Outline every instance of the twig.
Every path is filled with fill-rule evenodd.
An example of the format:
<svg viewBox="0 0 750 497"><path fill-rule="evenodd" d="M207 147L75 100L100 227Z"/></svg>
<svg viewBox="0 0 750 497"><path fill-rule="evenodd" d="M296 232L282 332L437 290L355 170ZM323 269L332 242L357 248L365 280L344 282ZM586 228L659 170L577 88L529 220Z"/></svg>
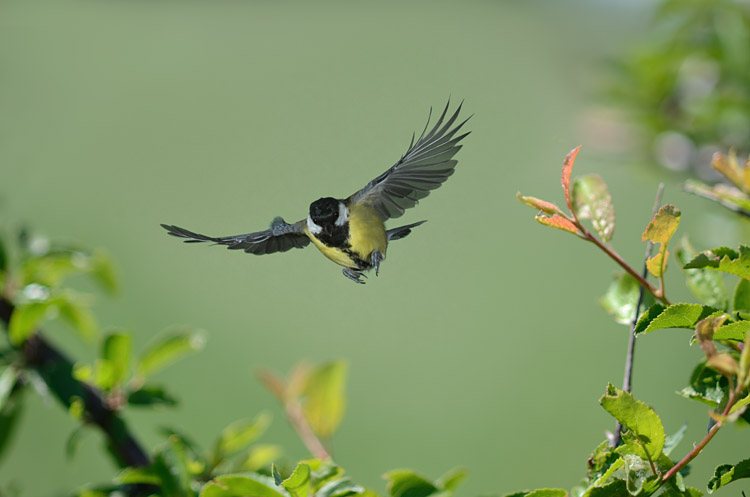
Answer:
<svg viewBox="0 0 750 497"><path fill-rule="evenodd" d="M87 421L99 427L104 433L112 453L120 466L148 466L150 462L149 457L130 432L123 418L119 416L117 411L111 408L100 391L88 384L77 380L72 375L73 363L52 345L38 331L25 341L21 348L26 365L32 368L42 377L49 389L65 408L69 408L74 398L80 398L84 404ZM0 296L0 318L7 327L14 309L13 303Z"/></svg>
<svg viewBox="0 0 750 497"><path fill-rule="evenodd" d="M694 459L712 439L723 425L723 421L720 420L709 430L704 438L681 460L666 473L662 478L662 485L670 479L680 470ZM727 417L737 398L737 391L733 390L730 394L729 399L722 414L722 417Z"/></svg>
<svg viewBox="0 0 750 497"><path fill-rule="evenodd" d="M612 259L634 278L638 281L638 283L656 298L668 305L672 304L663 294L662 290L658 289L649 283L642 275L637 272L613 249L602 242L581 225L577 226L583 233L585 239L595 244Z"/></svg>
<svg viewBox="0 0 750 497"><path fill-rule="evenodd" d="M683 190L694 195L714 201L726 208L744 217L750 217L750 212L737 205L730 202L711 192L704 190L700 190L696 188L688 183L682 185Z"/></svg>
<svg viewBox="0 0 750 497"><path fill-rule="evenodd" d="M632 379L634 359L635 338L636 340L635 330L644 296L644 286L640 286L638 298L632 322L631 323L629 339L626 357L625 370L623 382L623 391L627 392L631 392L632 388ZM647 261L651 257L653 246L653 242L649 241L647 245L642 274L644 281L648 275ZM653 210L654 215L658 211L664 186L664 184L660 182L657 192ZM621 438L622 424L617 422L614 435L613 446L616 447L621 443Z"/></svg>
<svg viewBox="0 0 750 497"><path fill-rule="evenodd" d="M260 380L267 388L278 400L283 407L290 423L304 444L313 456L321 460L331 459L330 455L319 438L315 434L306 419L301 406L297 400L292 398L286 394L286 388L282 380L270 371L261 370L256 374Z"/></svg>

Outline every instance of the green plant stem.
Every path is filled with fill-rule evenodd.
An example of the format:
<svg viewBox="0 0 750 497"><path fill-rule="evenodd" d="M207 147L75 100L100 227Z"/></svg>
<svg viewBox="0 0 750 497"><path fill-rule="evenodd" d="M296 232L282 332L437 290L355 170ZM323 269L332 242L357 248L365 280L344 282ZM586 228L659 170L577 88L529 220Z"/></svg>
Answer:
<svg viewBox="0 0 750 497"><path fill-rule="evenodd" d="M723 425L723 421L717 421L702 440L681 460L666 473L662 478L662 484L666 483L669 480L679 471L693 460L713 438ZM738 394L737 390L731 390L730 397L722 413L722 417L726 417L736 401Z"/></svg>
<svg viewBox="0 0 750 497"><path fill-rule="evenodd" d="M65 408L69 408L74 398L80 398L84 402L86 420L101 429L107 440L107 444L120 467L131 466L141 467L151 464L148 455L130 432L123 418L120 417L117 411L111 408L100 391L88 384L77 380L72 376L73 362L51 345L38 331L26 340L20 349L27 367L34 369L45 382L50 391ZM0 296L0 318L7 327L14 309L12 302Z"/></svg>
<svg viewBox="0 0 750 497"><path fill-rule="evenodd" d="M305 418L302 408L298 401L286 394L286 388L282 380L270 371L262 370L256 374L260 380L272 394L276 397L283 407L290 423L304 444L315 458L322 460L327 460L332 458L321 441L316 435Z"/></svg>

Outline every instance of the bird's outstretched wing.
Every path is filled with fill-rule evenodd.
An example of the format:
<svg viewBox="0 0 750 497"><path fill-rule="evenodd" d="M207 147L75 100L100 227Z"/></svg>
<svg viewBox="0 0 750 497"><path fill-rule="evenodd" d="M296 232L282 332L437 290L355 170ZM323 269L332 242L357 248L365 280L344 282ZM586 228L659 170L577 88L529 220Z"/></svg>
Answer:
<svg viewBox="0 0 750 497"><path fill-rule="evenodd" d="M268 230L239 235L222 237L211 237L197 233L172 225L160 224L169 234L179 238L183 238L186 243L213 242L217 244L226 245L229 250L243 250L247 253L259 255L288 251L293 248L302 248L308 245L310 240L304 233L304 220L290 225L281 218L275 218Z"/></svg>
<svg viewBox="0 0 750 497"><path fill-rule="evenodd" d="M469 132L455 136L469 118L454 126L460 112L462 103L448 120L444 122L450 103L449 101L439 119L428 133L429 119L419 139L414 144L414 135L407 151L397 163L384 173L368 183L365 187L351 196L349 200L354 203L366 203L372 205L384 221L390 218L400 217L406 209L417 204L419 200L429 195L430 191L439 187L453 172L457 161L451 158L461 149L460 142Z"/></svg>

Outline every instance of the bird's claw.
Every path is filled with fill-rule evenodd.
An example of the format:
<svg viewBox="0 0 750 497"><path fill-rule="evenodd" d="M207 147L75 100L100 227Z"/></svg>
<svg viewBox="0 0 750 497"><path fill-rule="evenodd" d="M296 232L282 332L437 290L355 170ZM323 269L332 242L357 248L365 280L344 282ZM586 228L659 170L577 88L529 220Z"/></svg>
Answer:
<svg viewBox="0 0 750 497"><path fill-rule="evenodd" d="M361 272L347 268L344 268L342 272L348 278L356 283L361 284L365 284L365 282L360 278L364 277L366 278L367 276Z"/></svg>
<svg viewBox="0 0 750 497"><path fill-rule="evenodd" d="M371 263L375 270L376 276L380 275L379 274L379 270L380 262L384 260L385 257L383 255L379 249L375 249L371 254Z"/></svg>

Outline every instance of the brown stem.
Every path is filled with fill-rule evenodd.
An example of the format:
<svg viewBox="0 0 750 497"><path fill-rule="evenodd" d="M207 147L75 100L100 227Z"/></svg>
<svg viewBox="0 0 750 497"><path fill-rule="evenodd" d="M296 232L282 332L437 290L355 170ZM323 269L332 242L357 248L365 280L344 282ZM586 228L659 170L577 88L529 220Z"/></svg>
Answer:
<svg viewBox="0 0 750 497"><path fill-rule="evenodd" d="M667 472L662 478L662 485L670 479L680 470L694 459L712 439L723 425L723 421L717 421L715 425L709 430L704 438L680 461ZM737 398L737 390L732 390L726 406L722 413L722 417L726 417L733 406Z"/></svg>
<svg viewBox="0 0 750 497"><path fill-rule="evenodd" d="M111 408L101 392L87 383L76 380L72 374L74 363L43 338L42 333L38 332L28 338L20 348L26 365L36 371L45 382L49 389L65 408L69 408L74 398L83 400L87 421L101 429L105 434L109 448L120 466L146 466L150 464L148 456L130 432L124 420L119 416L117 411ZM13 304L4 297L0 297L0 318L7 327L14 309Z"/></svg>
<svg viewBox="0 0 750 497"><path fill-rule="evenodd" d="M662 293L661 291L653 286L649 282L622 259L622 257L613 249L607 246L587 230L581 225L576 226L582 231L584 239L588 240L596 245L627 272L638 281L638 283L651 293L654 297L668 305L672 304Z"/></svg>
<svg viewBox="0 0 750 497"><path fill-rule="evenodd" d="M257 373L259 379L278 400L284 408L287 417L290 423L304 444L313 456L318 459L323 460L331 459L330 455L319 438L315 434L306 419L303 412L302 407L297 400L286 395L286 388L282 380L270 371L262 370Z"/></svg>

